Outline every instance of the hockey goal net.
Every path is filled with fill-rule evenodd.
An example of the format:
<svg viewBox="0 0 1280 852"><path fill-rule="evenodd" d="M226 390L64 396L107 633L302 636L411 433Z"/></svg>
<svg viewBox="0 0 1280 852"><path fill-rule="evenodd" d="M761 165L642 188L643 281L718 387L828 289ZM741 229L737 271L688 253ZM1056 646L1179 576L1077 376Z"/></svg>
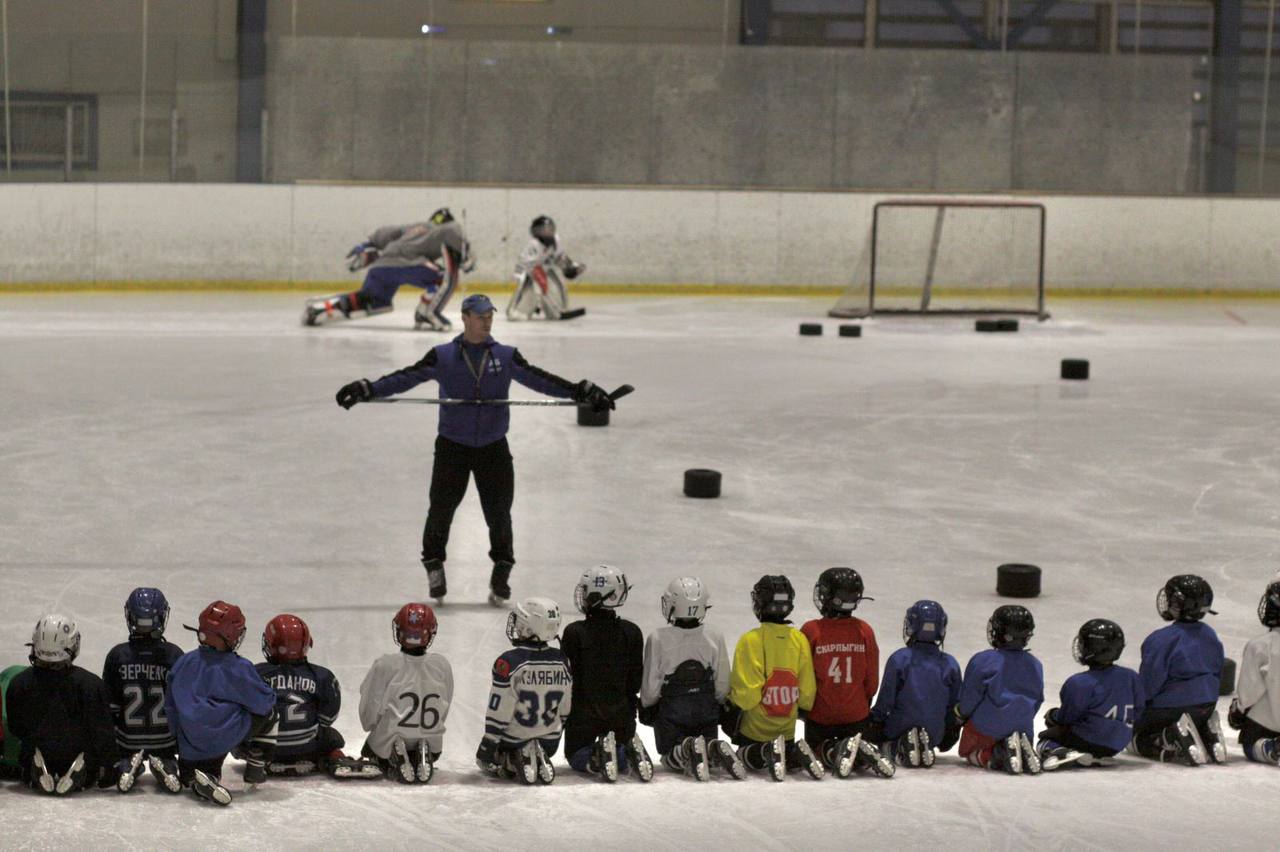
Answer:
<svg viewBox="0 0 1280 852"><path fill-rule="evenodd" d="M1008 200L910 199L881 201L874 205L869 243L869 277L854 283L828 312L832 317L854 318L880 314L1023 314L1046 318L1044 287L1045 207L1040 203Z"/></svg>

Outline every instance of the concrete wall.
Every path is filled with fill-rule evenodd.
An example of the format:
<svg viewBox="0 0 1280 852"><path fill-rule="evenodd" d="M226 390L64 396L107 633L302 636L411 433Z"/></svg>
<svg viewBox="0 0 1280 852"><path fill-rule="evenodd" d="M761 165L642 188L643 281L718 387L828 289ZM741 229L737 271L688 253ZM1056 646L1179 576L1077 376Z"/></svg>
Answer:
<svg viewBox="0 0 1280 852"><path fill-rule="evenodd" d="M526 238L528 221L541 212L554 215L572 255L590 264L588 283L818 286L838 289L867 278L869 219L878 194L740 191L228 185L0 184L0 286L25 282L134 281L312 282L318 290L359 279L342 271L345 251L378 225L424 219L437 206L448 205L465 221L479 261L472 283L507 282L513 260ZM1280 290L1280 201L1214 198L1040 196L1048 211L1046 275L1050 295L1070 289Z"/></svg>
<svg viewBox="0 0 1280 852"><path fill-rule="evenodd" d="M520 183L568 183L968 191L1064 191L1174 193L1192 190L1194 59L963 51L876 51L800 48L283 38L274 42L269 69L273 180L370 180Z"/></svg>

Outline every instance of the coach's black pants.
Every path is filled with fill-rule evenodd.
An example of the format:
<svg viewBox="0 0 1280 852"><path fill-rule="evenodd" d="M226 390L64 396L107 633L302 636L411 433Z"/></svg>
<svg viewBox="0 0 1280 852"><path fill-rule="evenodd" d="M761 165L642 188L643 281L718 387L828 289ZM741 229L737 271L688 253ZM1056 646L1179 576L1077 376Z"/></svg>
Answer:
<svg viewBox="0 0 1280 852"><path fill-rule="evenodd" d="M514 489L514 467L506 438L480 447L469 447L438 435L436 442L430 494L430 503L423 534L423 560L446 559L446 548L454 514L466 491L469 479L474 474L484 516L489 530L490 546L489 557L495 563L501 562L514 563L512 522L510 513Z"/></svg>

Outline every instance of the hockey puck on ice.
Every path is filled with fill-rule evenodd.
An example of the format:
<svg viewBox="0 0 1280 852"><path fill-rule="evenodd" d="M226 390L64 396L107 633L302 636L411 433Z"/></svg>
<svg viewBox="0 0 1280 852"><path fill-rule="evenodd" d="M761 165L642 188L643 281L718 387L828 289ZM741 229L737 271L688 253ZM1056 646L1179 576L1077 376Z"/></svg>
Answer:
<svg viewBox="0 0 1280 852"><path fill-rule="evenodd" d="M1228 696L1234 694L1237 669L1237 664L1232 658L1224 658L1220 681L1219 696Z"/></svg>
<svg viewBox="0 0 1280 852"><path fill-rule="evenodd" d="M799 332L801 336L821 336L823 332L823 326L819 323L802 323L799 327Z"/></svg>
<svg viewBox="0 0 1280 852"><path fill-rule="evenodd" d="M1002 596L1023 598L1028 597L1036 597L1040 594L1041 586L1041 569L1035 565L1010 563L998 566L997 573L997 593Z"/></svg>
<svg viewBox="0 0 1280 852"><path fill-rule="evenodd" d="M579 426L605 426L609 425L610 419L610 411L606 409L599 411L594 410L590 405L581 404L577 406L577 421Z"/></svg>
<svg viewBox="0 0 1280 852"><path fill-rule="evenodd" d="M721 472L708 469L691 469L685 470L683 492L686 496L696 498L716 498L720 496L721 490Z"/></svg>
<svg viewBox="0 0 1280 852"><path fill-rule="evenodd" d="M861 326L857 324L841 324L839 327L839 337L861 337Z"/></svg>
<svg viewBox="0 0 1280 852"><path fill-rule="evenodd" d="M999 320L991 319L978 319L975 323L975 331L980 332L997 332L1001 330L999 326Z"/></svg>
<svg viewBox="0 0 1280 852"><path fill-rule="evenodd" d="M1067 380L1087 380L1089 377L1089 361L1082 359L1063 359L1061 362L1061 378Z"/></svg>
<svg viewBox="0 0 1280 852"><path fill-rule="evenodd" d="M997 330L1001 332L1017 332L1019 329L1019 323L1018 319L1006 318L996 320Z"/></svg>

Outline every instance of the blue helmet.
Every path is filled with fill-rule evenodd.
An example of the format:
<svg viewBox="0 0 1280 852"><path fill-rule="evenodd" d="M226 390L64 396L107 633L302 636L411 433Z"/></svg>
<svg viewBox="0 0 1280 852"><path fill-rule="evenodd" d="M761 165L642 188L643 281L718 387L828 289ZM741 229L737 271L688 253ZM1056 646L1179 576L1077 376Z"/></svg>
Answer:
<svg viewBox="0 0 1280 852"><path fill-rule="evenodd" d="M903 624L903 638L906 643L917 641L934 643L941 646L945 638L948 619L944 609L938 602L930 600L920 600L907 609Z"/></svg>
<svg viewBox="0 0 1280 852"><path fill-rule="evenodd" d="M131 636L158 638L163 636L170 610L169 604L164 594L158 589L150 587L139 587L132 591L125 604L125 615Z"/></svg>

